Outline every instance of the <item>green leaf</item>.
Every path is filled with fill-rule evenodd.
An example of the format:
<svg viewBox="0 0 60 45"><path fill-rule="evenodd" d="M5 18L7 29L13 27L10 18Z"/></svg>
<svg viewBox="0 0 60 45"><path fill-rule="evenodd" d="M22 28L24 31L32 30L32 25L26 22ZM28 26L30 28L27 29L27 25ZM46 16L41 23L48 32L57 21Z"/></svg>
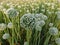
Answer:
<svg viewBox="0 0 60 45"><path fill-rule="evenodd" d="M47 37L44 43L44 45L48 45L50 37L52 36L50 35L51 36Z"/></svg>

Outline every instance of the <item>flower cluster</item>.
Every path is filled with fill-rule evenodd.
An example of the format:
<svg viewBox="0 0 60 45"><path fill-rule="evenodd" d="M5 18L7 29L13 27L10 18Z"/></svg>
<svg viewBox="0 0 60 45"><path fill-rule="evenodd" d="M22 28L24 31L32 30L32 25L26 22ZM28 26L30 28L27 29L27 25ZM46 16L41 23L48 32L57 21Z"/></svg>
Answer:
<svg viewBox="0 0 60 45"><path fill-rule="evenodd" d="M39 31L41 31L43 26L45 25L45 21L49 18L47 16L42 13L38 14L36 14L35 17L35 29Z"/></svg>
<svg viewBox="0 0 60 45"><path fill-rule="evenodd" d="M42 13L38 14L37 15L36 13L35 18L37 21L40 20L44 20L44 21L48 19L48 17Z"/></svg>
<svg viewBox="0 0 60 45"><path fill-rule="evenodd" d="M58 31L57 27L53 27L53 23L48 24L50 25L49 32L50 35L55 36L54 39L56 44L59 45L60 45L60 38L55 37L59 34Z"/></svg>
<svg viewBox="0 0 60 45"><path fill-rule="evenodd" d="M30 14L24 14L20 19L20 23L21 27L28 29L32 28L30 27L34 27L33 24L34 26L35 19L34 15L29 13Z"/></svg>
<svg viewBox="0 0 60 45"><path fill-rule="evenodd" d="M50 35L54 35L52 36L58 35L58 29L55 27L50 27L49 30Z"/></svg>
<svg viewBox="0 0 60 45"><path fill-rule="evenodd" d="M0 30L2 30L6 29L6 24L2 23L0 25Z"/></svg>
<svg viewBox="0 0 60 45"><path fill-rule="evenodd" d="M3 39L7 39L11 37L10 36L9 33L5 33L2 37Z"/></svg>
<svg viewBox="0 0 60 45"><path fill-rule="evenodd" d="M41 45L60 45L59 41L60 43L60 30L59 32L60 28L60 19L59 21L60 17L60 7L58 2L53 0L47 0L49 1L45 0L45 1L42 0L42 3L41 0L37 1L38 0L29 0L31 1L27 0L21 0L20 2L17 0L13 2L11 1L10 3L9 1L5 2L7 1L0 3L0 11L1 9L0 14L1 15L0 18L1 18L0 21L0 32L1 30L0 37L0 41L1 39L3 43L4 41L2 40L7 40L8 41L10 45L38 45L36 44Z"/></svg>
<svg viewBox="0 0 60 45"><path fill-rule="evenodd" d="M55 40L56 44L60 45L60 38L56 38Z"/></svg>
<svg viewBox="0 0 60 45"><path fill-rule="evenodd" d="M13 26L12 22L7 23L9 24L0 23L0 31L2 31L6 29L7 28L11 28L9 29L13 28Z"/></svg>
<svg viewBox="0 0 60 45"><path fill-rule="evenodd" d="M9 28L13 28L13 26L12 22L9 22L7 26Z"/></svg>
<svg viewBox="0 0 60 45"><path fill-rule="evenodd" d="M19 13L18 13L16 9L13 8L9 8L6 12L7 16L11 18L14 17L18 16Z"/></svg>
<svg viewBox="0 0 60 45"><path fill-rule="evenodd" d="M35 29L39 31L41 31L43 26L45 25L45 21L43 20L36 22L35 25Z"/></svg>
<svg viewBox="0 0 60 45"><path fill-rule="evenodd" d="M58 11L56 12L57 18L58 19L60 19L60 11Z"/></svg>
<svg viewBox="0 0 60 45"><path fill-rule="evenodd" d="M45 20L47 20L47 16L41 13L39 14L24 14L20 19L20 23L21 27L29 29L31 28L31 29L35 28L35 29L40 31L45 24Z"/></svg>
<svg viewBox="0 0 60 45"><path fill-rule="evenodd" d="M49 26L52 27L53 25L53 23L49 23Z"/></svg>

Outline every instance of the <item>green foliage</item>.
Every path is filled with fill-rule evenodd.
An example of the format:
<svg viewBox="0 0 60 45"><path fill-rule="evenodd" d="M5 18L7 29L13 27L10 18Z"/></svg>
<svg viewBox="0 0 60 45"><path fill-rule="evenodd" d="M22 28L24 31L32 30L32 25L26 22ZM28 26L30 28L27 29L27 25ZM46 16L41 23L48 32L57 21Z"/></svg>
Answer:
<svg viewBox="0 0 60 45"><path fill-rule="evenodd" d="M21 3L23 4L19 3L19 5L17 2L17 4L9 2L10 3L6 2L8 3L4 2L3 1L0 5L1 5L0 8L0 29L4 29L2 30L0 30L0 41L2 44L0 45L50 45L48 44L54 45L58 45L58 42L60 45L59 41L60 43L60 4L57 0L56 2L52 1L48 1L44 0L47 2L42 1L38 2L28 2L30 3L26 2ZM56 39L59 38L59 40L56 41L55 39Z"/></svg>

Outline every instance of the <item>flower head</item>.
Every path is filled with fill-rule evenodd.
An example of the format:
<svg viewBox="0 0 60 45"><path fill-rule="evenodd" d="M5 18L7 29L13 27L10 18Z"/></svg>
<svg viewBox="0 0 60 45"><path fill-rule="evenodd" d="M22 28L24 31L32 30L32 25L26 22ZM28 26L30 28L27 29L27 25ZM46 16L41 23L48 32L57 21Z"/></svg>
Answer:
<svg viewBox="0 0 60 45"><path fill-rule="evenodd" d="M36 22L37 25L43 27L45 25L45 21L43 20Z"/></svg>
<svg viewBox="0 0 60 45"><path fill-rule="evenodd" d="M50 27L49 30L50 35L57 35L58 33L58 29L55 27Z"/></svg>
<svg viewBox="0 0 60 45"><path fill-rule="evenodd" d="M41 20L47 20L49 18L47 16L41 13L40 12L41 18Z"/></svg>
<svg viewBox="0 0 60 45"><path fill-rule="evenodd" d="M42 20L35 23L35 28L37 31L41 31L43 26L45 25L45 21Z"/></svg>
<svg viewBox="0 0 60 45"><path fill-rule="evenodd" d="M40 14L36 14L35 17L35 21L40 21L41 20L40 16L41 18Z"/></svg>
<svg viewBox="0 0 60 45"><path fill-rule="evenodd" d="M18 16L18 14L17 10L13 8L9 8L6 12L7 16L11 18L14 17Z"/></svg>
<svg viewBox="0 0 60 45"><path fill-rule="evenodd" d="M10 36L8 33L5 33L2 37L3 39L7 39L11 37Z"/></svg>
<svg viewBox="0 0 60 45"><path fill-rule="evenodd" d="M35 17L37 21L42 20L47 20L49 18L47 16L42 13L38 14L36 14Z"/></svg>
<svg viewBox="0 0 60 45"><path fill-rule="evenodd" d="M57 19L60 19L60 11L57 11L56 13L57 15Z"/></svg>
<svg viewBox="0 0 60 45"><path fill-rule="evenodd" d="M6 29L6 24L2 23L0 25L0 30L2 30Z"/></svg>
<svg viewBox="0 0 60 45"><path fill-rule="evenodd" d="M38 26L38 23L35 28L37 31L41 31L42 29L42 27L40 26Z"/></svg>
<svg viewBox="0 0 60 45"><path fill-rule="evenodd" d="M30 28L34 26L35 19L34 15L29 13L30 14L24 14L20 19L20 23L21 27L29 29Z"/></svg>
<svg viewBox="0 0 60 45"><path fill-rule="evenodd" d="M49 23L49 26L52 27L53 25L53 23Z"/></svg>
<svg viewBox="0 0 60 45"><path fill-rule="evenodd" d="M60 45L60 38L56 38L55 40L56 44Z"/></svg>
<svg viewBox="0 0 60 45"><path fill-rule="evenodd" d="M13 25L11 21L10 23L8 23L7 27L9 28L13 28Z"/></svg>
<svg viewBox="0 0 60 45"><path fill-rule="evenodd" d="M24 42L24 45L28 45L28 42Z"/></svg>

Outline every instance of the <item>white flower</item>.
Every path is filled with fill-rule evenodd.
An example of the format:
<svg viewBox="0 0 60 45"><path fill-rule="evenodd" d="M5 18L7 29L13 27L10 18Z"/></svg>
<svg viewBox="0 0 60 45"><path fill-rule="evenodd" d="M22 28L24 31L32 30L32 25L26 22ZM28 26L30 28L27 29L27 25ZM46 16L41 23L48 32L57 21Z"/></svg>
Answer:
<svg viewBox="0 0 60 45"><path fill-rule="evenodd" d="M56 14L59 15L60 13L60 11L57 11Z"/></svg>
<svg viewBox="0 0 60 45"><path fill-rule="evenodd" d="M5 2L1 2L0 4L3 5L4 3Z"/></svg>
<svg viewBox="0 0 60 45"><path fill-rule="evenodd" d="M10 36L8 33L5 33L2 37L3 39L7 39L11 37Z"/></svg>
<svg viewBox="0 0 60 45"><path fill-rule="evenodd" d="M56 44L60 45L60 38L56 38L55 40Z"/></svg>
<svg viewBox="0 0 60 45"><path fill-rule="evenodd" d="M54 5L52 5L51 8L54 9L55 9Z"/></svg>
<svg viewBox="0 0 60 45"><path fill-rule="evenodd" d="M35 23L35 28L37 31L41 31L43 26L45 25L45 21L42 20Z"/></svg>
<svg viewBox="0 0 60 45"><path fill-rule="evenodd" d="M9 8L6 12L7 16L11 18L14 17L18 16L18 14L17 10L13 8Z"/></svg>
<svg viewBox="0 0 60 45"><path fill-rule="evenodd" d="M50 15L53 13L49 10L47 10L47 13Z"/></svg>
<svg viewBox="0 0 60 45"><path fill-rule="evenodd" d="M10 23L8 23L7 27L9 28L13 28L13 25L11 21Z"/></svg>
<svg viewBox="0 0 60 45"><path fill-rule="evenodd" d="M2 30L6 29L6 24L2 23L0 25L0 30Z"/></svg>
<svg viewBox="0 0 60 45"><path fill-rule="evenodd" d="M58 29L55 27L50 27L49 30L50 35L58 35Z"/></svg>
<svg viewBox="0 0 60 45"><path fill-rule="evenodd" d="M20 4L19 6L18 4L18 8L21 8Z"/></svg>
<svg viewBox="0 0 60 45"><path fill-rule="evenodd" d="M60 19L60 11L57 11L56 13L57 15L57 19Z"/></svg>
<svg viewBox="0 0 60 45"><path fill-rule="evenodd" d="M47 16L42 13L38 14L35 15L36 20L47 20L49 18Z"/></svg>
<svg viewBox="0 0 60 45"><path fill-rule="evenodd" d="M49 11L48 10L48 14L52 15L51 14L53 13Z"/></svg>
<svg viewBox="0 0 60 45"><path fill-rule="evenodd" d="M47 3L47 6L50 6L51 4L52 3Z"/></svg>
<svg viewBox="0 0 60 45"><path fill-rule="evenodd" d="M45 12L45 9L41 9L42 12Z"/></svg>
<svg viewBox="0 0 60 45"><path fill-rule="evenodd" d="M49 23L49 26L52 27L53 25L53 23Z"/></svg>
<svg viewBox="0 0 60 45"><path fill-rule="evenodd" d="M3 11L5 12L6 10L4 7Z"/></svg>
<svg viewBox="0 0 60 45"><path fill-rule="evenodd" d="M44 8L46 6L42 5L41 7Z"/></svg>
<svg viewBox="0 0 60 45"><path fill-rule="evenodd" d="M42 27L45 25L45 21L43 20L39 21L35 23Z"/></svg>
<svg viewBox="0 0 60 45"><path fill-rule="evenodd" d="M42 27L37 24L35 27L35 28L37 31L41 31L42 29Z"/></svg>
<svg viewBox="0 0 60 45"><path fill-rule="evenodd" d="M0 6L0 10L2 10L4 8L1 4Z"/></svg>
<svg viewBox="0 0 60 45"><path fill-rule="evenodd" d="M40 18L40 14L36 14L35 17L36 18Z"/></svg>
<svg viewBox="0 0 60 45"><path fill-rule="evenodd" d="M28 45L28 42L24 42L24 45Z"/></svg>
<svg viewBox="0 0 60 45"><path fill-rule="evenodd" d="M35 22L35 18L33 14L27 13L29 14L24 14L20 19L20 23L21 27L30 29L30 28L34 26L33 24L35 24L32 22ZM31 24L32 24L32 25L31 26Z"/></svg>
<svg viewBox="0 0 60 45"><path fill-rule="evenodd" d="M40 14L36 14L35 17L35 21L40 21L41 20L40 16L41 18Z"/></svg>
<svg viewBox="0 0 60 45"><path fill-rule="evenodd" d="M29 13L29 10L27 10L27 13Z"/></svg>
<svg viewBox="0 0 60 45"><path fill-rule="evenodd" d="M8 6L10 6L10 3L5 4Z"/></svg>
<svg viewBox="0 0 60 45"><path fill-rule="evenodd" d="M41 18L41 20L47 20L49 18L47 16L41 13L40 12Z"/></svg>
<svg viewBox="0 0 60 45"><path fill-rule="evenodd" d="M32 11L35 11L37 9L33 8L32 7Z"/></svg>

